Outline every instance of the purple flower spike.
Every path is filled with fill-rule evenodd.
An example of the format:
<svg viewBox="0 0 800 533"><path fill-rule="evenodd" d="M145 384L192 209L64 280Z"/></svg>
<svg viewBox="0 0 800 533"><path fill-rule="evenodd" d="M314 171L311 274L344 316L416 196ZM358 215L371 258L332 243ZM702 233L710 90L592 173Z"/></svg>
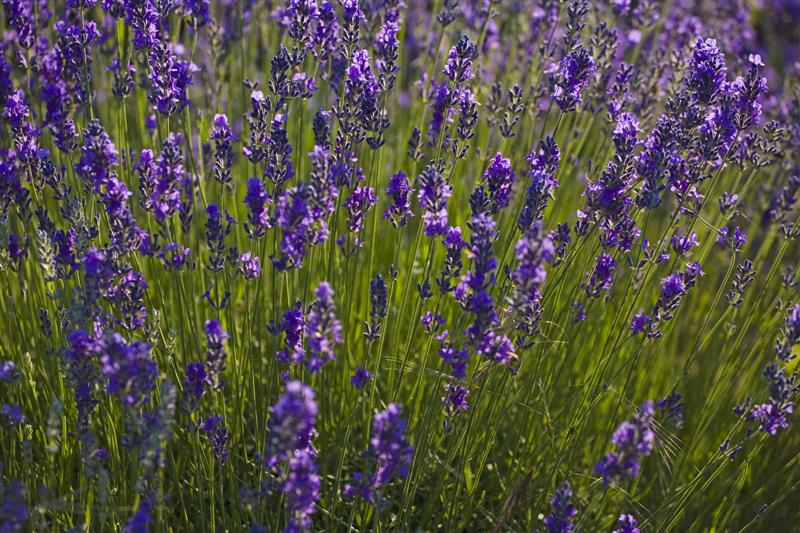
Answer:
<svg viewBox="0 0 800 533"><path fill-rule="evenodd" d="M393 479L407 476L413 455L414 449L409 443L405 434L407 424L401 415L401 408L396 404L390 403L385 410L375 414L368 448L365 455L373 469L370 474L359 473L354 477L355 484L345 486L345 495L358 495L370 502L376 502L380 500L380 489L390 483Z"/></svg>
<svg viewBox="0 0 800 533"><path fill-rule="evenodd" d="M226 354L224 350L224 342L229 336L227 332L223 330L220 323L216 319L212 319L205 322L204 326L206 333L207 346L206 367L209 383L213 390L220 390L224 384L222 375L226 368Z"/></svg>
<svg viewBox="0 0 800 533"><path fill-rule="evenodd" d="M652 452L655 440L655 434L652 429L652 420L654 412L653 401L646 401L632 419L622 423L615 432L611 440L615 447L615 452L608 452L604 458L596 465L595 471L602 476L606 484L612 481L620 481L627 477L637 477L642 459Z"/></svg>
<svg viewBox="0 0 800 533"><path fill-rule="evenodd" d="M355 372L353 376L351 376L350 381L351 385L356 388L359 389L363 388L366 383L373 378L373 374L370 371L363 367L358 367Z"/></svg>
<svg viewBox="0 0 800 533"><path fill-rule="evenodd" d="M490 213L495 214L501 209L507 207L511 199L513 192L513 185L517 180L516 175L511 167L511 161L498 152L493 158L483 177L487 184L491 202Z"/></svg>
<svg viewBox="0 0 800 533"><path fill-rule="evenodd" d="M264 458L265 466L271 469L290 458L295 450L302 450L309 447L311 439L315 432L314 426L317 414L317 407L314 390L298 381L291 381L286 384L284 393L270 409L271 414L268 423L268 433L266 451Z"/></svg>
<svg viewBox="0 0 800 533"><path fill-rule="evenodd" d="M583 102L582 93L594 79L597 74L595 62L590 53L586 48L581 47L571 51L558 63L553 65L547 70L552 88L552 98L564 112L574 111Z"/></svg>
<svg viewBox="0 0 800 533"><path fill-rule="evenodd" d="M571 502L573 494L572 489L566 481L562 486L558 488L550 499L550 503L553 508L552 512L544 518L544 523L548 533L569 533L574 529L575 525L572 521L577 515L577 510Z"/></svg>
<svg viewBox="0 0 800 533"><path fill-rule="evenodd" d="M640 529L638 527L638 521L633 515L629 514L623 514L618 517L617 523L617 528L611 533L640 533Z"/></svg>
<svg viewBox="0 0 800 533"><path fill-rule="evenodd" d="M308 352L304 362L307 367L313 373L319 372L324 364L335 359L334 346L342 342L341 324L335 315L336 307L333 298L334 291L327 282L321 282L314 292L316 298L308 315L305 328L305 333L308 344Z"/></svg>

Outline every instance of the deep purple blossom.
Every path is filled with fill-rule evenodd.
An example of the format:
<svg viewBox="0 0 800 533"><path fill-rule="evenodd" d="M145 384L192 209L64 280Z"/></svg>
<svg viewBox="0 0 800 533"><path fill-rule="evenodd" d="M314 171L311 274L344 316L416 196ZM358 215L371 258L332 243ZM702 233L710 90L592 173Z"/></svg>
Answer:
<svg viewBox="0 0 800 533"><path fill-rule="evenodd" d="M350 381L351 385L356 388L359 389L363 388L366 383L373 378L373 373L361 366L356 368L355 373L351 376Z"/></svg>
<svg viewBox="0 0 800 533"><path fill-rule="evenodd" d="M245 252L238 258L238 272L247 280L255 279L260 275L262 271L259 257L249 252Z"/></svg>
<svg viewBox="0 0 800 533"><path fill-rule="evenodd" d="M229 455L227 447L229 436L227 428L222 424L223 420L221 416L209 415L200 426L201 431L207 435L211 439L212 449L215 459L221 465L225 463Z"/></svg>
<svg viewBox="0 0 800 533"><path fill-rule="evenodd" d="M451 48L448 55L448 59L444 67L443 72L451 81L457 87L473 77L472 63L478 54L478 48L476 44L472 43L466 35L463 35L456 45Z"/></svg>
<svg viewBox="0 0 800 533"><path fill-rule="evenodd" d="M421 323L425 326L425 331L429 334L435 333L446 323L446 319L442 316L434 313L430 311L426 311L420 318Z"/></svg>
<svg viewBox="0 0 800 533"><path fill-rule="evenodd" d="M153 1L143 1L139 2L125 2L125 23L133 29L133 37L132 41L136 50L149 50L155 47L159 42L159 31L162 25L161 14Z"/></svg>
<svg viewBox="0 0 800 533"><path fill-rule="evenodd" d="M127 199L134 195L123 182L118 179L113 173L105 182L101 198L108 214L108 235L111 242L111 251L116 254L123 255L138 247L141 243L140 230Z"/></svg>
<svg viewBox="0 0 800 533"><path fill-rule="evenodd" d="M654 412L653 402L647 400L630 420L622 423L615 432L612 438L612 443L615 447L615 451L607 453L603 459L595 466L595 471L604 478L606 484L612 481L620 481L627 477L637 477L642 459L650 454L653 450L655 439L655 434L652 429L652 420Z"/></svg>
<svg viewBox="0 0 800 533"><path fill-rule="evenodd" d="M219 272L223 270L227 257L227 253L225 239L230 233L235 222L226 212L225 215L225 222L223 222L223 215L217 204L209 204L206 209L205 235L209 250L209 260L207 268L213 272Z"/></svg>
<svg viewBox="0 0 800 533"><path fill-rule="evenodd" d="M266 467L272 469L293 456L295 451L309 448L311 439L315 432L314 426L317 414L317 405L314 392L310 387L298 381L290 381L286 383L284 392L278 400L270 409L270 417L267 424L268 430L266 449L263 460Z"/></svg>
<svg viewBox="0 0 800 533"><path fill-rule="evenodd" d="M473 322L465 331L472 347L480 354L499 364L506 364L516 357L512 343L505 335L497 334L492 328L499 322L493 298L489 290L496 283L495 272L497 261L493 254L493 243L497 236L496 225L493 219L485 212L473 217L469 224L472 234L467 253L471 259L471 267L462 277L454 292L454 296L473 317Z"/></svg>
<svg viewBox="0 0 800 533"><path fill-rule="evenodd" d="M441 400L444 407L445 414L449 417L452 417L467 411L469 408L468 398L471 392L466 388L456 383L447 383L444 388L445 395Z"/></svg>
<svg viewBox="0 0 800 533"><path fill-rule="evenodd" d="M661 294L662 298L666 301L671 301L678 297L683 295L686 291L686 286L684 282L683 277L680 273L673 273L661 280L662 289Z"/></svg>
<svg viewBox="0 0 800 533"><path fill-rule="evenodd" d="M633 334L644 332L651 319L650 315L643 313L638 313L632 318L630 329Z"/></svg>
<svg viewBox="0 0 800 533"><path fill-rule="evenodd" d="M323 281L314 291L315 300L308 314L305 326L305 333L307 341L308 352L304 362L312 373L318 373L324 364L335 359L334 346L342 342L341 324L335 315L336 307L333 298L334 292L328 283Z"/></svg>
<svg viewBox="0 0 800 533"><path fill-rule="evenodd" d="M629 113L621 113L616 118L615 125L612 134L612 139L617 153L626 156L632 153L638 144L637 137L640 130L639 123L634 116Z"/></svg>
<svg viewBox="0 0 800 533"><path fill-rule="evenodd" d="M339 39L340 28L338 22L338 18L333 3L329 0L323 0L319 7L319 19L314 27L312 39L314 47L313 51L314 55L322 60L326 59L336 50Z"/></svg>
<svg viewBox="0 0 800 533"><path fill-rule="evenodd" d="M547 279L547 272L543 263L551 261L554 256L554 245L549 236L543 235L539 226L535 225L530 231L525 234L517 241L514 250L518 265L512 276L519 292L529 301L537 299L539 286Z"/></svg>
<svg viewBox="0 0 800 533"><path fill-rule="evenodd" d="M442 131L444 127L450 120L451 108L455 95L454 91L450 88L446 81L438 82L434 80L431 83L430 96L429 100L432 108L432 114L427 134L428 138L433 146L440 142L444 143L445 139L440 139L440 135L443 135Z"/></svg>
<svg viewBox="0 0 800 533"><path fill-rule="evenodd" d="M357 486L349 485L345 487L345 494L353 495L357 493L365 499L373 502L379 499L379 495L381 488L389 484L394 478L407 477L414 451L406 436L406 423L401 414L401 407L391 402L385 410L375 414L372 425L372 430L366 455L371 468L369 476L362 474L355 479Z"/></svg>
<svg viewBox="0 0 800 533"><path fill-rule="evenodd" d="M650 315L647 315L647 321L641 319L636 325L641 327L643 332L650 338L659 338L662 334L661 326L671 320L683 297L696 283L703 273L698 262L689 262L683 271L677 271L667 276L661 280L661 292L659 298Z"/></svg>
<svg viewBox="0 0 800 533"><path fill-rule="evenodd" d="M191 252L189 249L175 242L169 242L161 248L157 254L167 268L171 270L181 270L186 264Z"/></svg>
<svg viewBox="0 0 800 533"><path fill-rule="evenodd" d="M0 408L0 421L5 425L10 427L22 425L25 421L25 417L21 410L20 406L15 404L3 404Z"/></svg>
<svg viewBox="0 0 800 533"><path fill-rule="evenodd" d="M436 279L440 292L450 292L453 288L451 281L460 276L462 267L462 250L467 246L467 242L462 239L461 227L450 227L441 241L446 250L446 255L442 272Z"/></svg>
<svg viewBox="0 0 800 533"><path fill-rule="evenodd" d="M544 210L559 184L555 176L560 162L560 150L551 136L539 142L537 149L531 151L526 159L530 164L528 175L530 182L527 189L525 203L519 216L518 227L524 232L536 222L542 218Z"/></svg>
<svg viewBox="0 0 800 533"><path fill-rule="evenodd" d="M737 94L736 104L734 104L736 125L738 130L745 130L760 125L763 105L758 101L767 94L768 87L766 78L760 75L760 68L764 66L759 55L749 54L750 67L746 76L737 78L732 84L732 88Z"/></svg>
<svg viewBox="0 0 800 533"><path fill-rule="evenodd" d="M125 407L137 407L143 403L155 386L155 380L157 373L157 364L151 359L150 346L142 342L127 343L119 333L109 333L101 340L100 351L100 366L103 374L107 380L107 391L116 396Z"/></svg>
<svg viewBox="0 0 800 533"><path fill-rule="evenodd" d="M719 50L716 40L708 38L698 38L695 42L692 50L692 54L689 64L688 83L698 101L702 104L708 105L714 103L718 95L723 91L726 77L726 67L723 53Z"/></svg>
<svg viewBox="0 0 800 533"><path fill-rule="evenodd" d="M670 243L674 251L679 255L683 255L689 252L693 248L699 246L699 243L697 239L697 235L694 231L691 234L685 235L679 231L674 234L670 239Z"/></svg>
<svg viewBox="0 0 800 533"><path fill-rule="evenodd" d="M514 326L517 332L516 344L519 349L530 347L531 338L538 332L539 319L541 315L540 288L548 276L544 264L553 260L555 252L554 244L550 237L542 233L540 223L536 221L517 242L514 250L517 261L517 267L510 275L515 284L515 288L507 300L510 307L515 311Z"/></svg>
<svg viewBox="0 0 800 533"><path fill-rule="evenodd" d="M17 366L13 361L10 360L0 361L0 381L8 384L12 383L18 379L20 374L19 370Z"/></svg>
<svg viewBox="0 0 800 533"><path fill-rule="evenodd" d="M183 138L181 134L170 133L163 142L161 151L155 162L156 166L156 175L155 186L152 192L152 202L154 213L158 221L162 223L179 209L181 189L185 176L183 161Z"/></svg>
<svg viewBox="0 0 800 533"><path fill-rule="evenodd" d="M716 241L720 245L727 247L738 253L747 242L747 237L744 231L743 231L737 226L732 230L726 226L720 229Z"/></svg>
<svg viewBox="0 0 800 533"><path fill-rule="evenodd" d="M295 306L284 313L281 319L279 328L276 333L284 332L284 347L276 353L276 359L281 363L288 363L297 364L303 361L305 355L305 351L303 347L303 338L305 327L305 317L302 302L298 302Z"/></svg>
<svg viewBox="0 0 800 533"><path fill-rule="evenodd" d="M385 15L386 19L377 32L375 39L376 64L380 71L380 83L383 90L391 90L394 86L399 68L398 64L399 52L398 53L400 43L398 37L400 30L400 25L399 14L395 14L397 18L393 18L391 10L387 10Z"/></svg>
<svg viewBox="0 0 800 533"><path fill-rule="evenodd" d="M7 11L7 20L10 28L14 30L22 48L29 49L34 45L36 34L36 23L34 7L43 7L42 5L37 6L38 2L35 3L27 0L4 0L3 4Z"/></svg>
<svg viewBox="0 0 800 533"><path fill-rule="evenodd" d="M264 177L270 181L274 186L276 191L280 190L284 184L291 180L294 175L294 171L291 159L292 148L288 140L286 126L287 117L283 114L277 114L273 119L271 125L268 138L265 164Z"/></svg>
<svg viewBox="0 0 800 533"><path fill-rule="evenodd" d="M281 488L282 493L287 495L287 505L292 514L285 532L293 532L310 531L312 525L311 516L315 513L317 503L320 499L320 491L321 481L316 463L316 453L311 446L304 449L299 449L295 451L289 461L287 474L283 480Z"/></svg>
<svg viewBox="0 0 800 533"><path fill-rule="evenodd" d="M638 521L633 515L629 514L623 514L619 516L616 524L617 528L611 533L640 533L640 529L638 527Z"/></svg>
<svg viewBox="0 0 800 533"><path fill-rule="evenodd" d="M269 140L268 134L269 124L269 114L271 110L271 100L267 99L261 90L255 90L250 93L250 98L251 110L247 117L247 121L250 128L249 143L243 146L242 153L251 163L255 164L263 160L267 153L267 144Z"/></svg>
<svg viewBox="0 0 800 533"><path fill-rule="evenodd" d="M569 52L557 63L550 66L547 71L552 89L552 98L564 112L574 111L583 102L582 93L594 79L597 74L595 62L589 51L582 46Z"/></svg>
<svg viewBox="0 0 800 533"><path fill-rule="evenodd" d="M414 451L405 435L406 423L401 414L399 405L390 403L385 410L375 414L372 420L372 434L369 440L369 448L366 455L375 463L376 469L372 484L372 488L378 488L388 484L394 477L405 477L408 473L408 468L411 464L411 458Z"/></svg>
<svg viewBox="0 0 800 533"><path fill-rule="evenodd" d="M435 337L440 340L439 355L443 362L451 365L450 374L457 379L463 379L466 375L466 371L468 362L469 354L466 349L458 349L451 341L447 340L448 334L446 330Z"/></svg>
<svg viewBox="0 0 800 533"><path fill-rule="evenodd" d="M221 184L231 189L231 169L233 162L233 152L231 144L233 139L233 134L225 114L216 114L214 120L214 124L211 137L215 144L214 167L214 178Z"/></svg>
<svg viewBox="0 0 800 533"><path fill-rule="evenodd" d="M277 225L283 231L280 243L280 257L273 259L273 263L279 271L302 267L304 258L308 252L307 247L311 237L309 229L311 224L311 215L308 203L309 189L304 183L295 187L287 189L281 193L277 201L275 213Z"/></svg>
<svg viewBox="0 0 800 533"><path fill-rule="evenodd" d="M420 204L424 211L423 215L424 233L428 236L444 235L449 228L447 213L447 202L452 193L452 187L443 177L444 163L441 159L439 162L432 161L427 165L418 178L418 196Z"/></svg>
<svg viewBox="0 0 800 533"><path fill-rule="evenodd" d="M491 202L490 213L495 214L501 209L507 207L513 194L513 185L517 180L516 175L511 166L510 160L504 157L499 151L492 159L488 167L484 173L483 178L487 185Z"/></svg>
<svg viewBox="0 0 800 533"><path fill-rule="evenodd" d="M197 70L196 65L184 60L180 60L169 48L167 44L158 42L150 51L148 61L150 69L148 76L151 86L148 99L157 111L163 115L170 116L182 111L189 103L187 92L188 88L192 83L192 73Z"/></svg>
<svg viewBox="0 0 800 533"><path fill-rule="evenodd" d="M613 276L616 265L616 261L608 253L602 253L597 259L593 270L587 273L588 280L583 286L586 293L589 298L598 298L602 292L609 292L613 283Z"/></svg>
<svg viewBox="0 0 800 533"><path fill-rule="evenodd" d="M7 484L0 482L0 492L3 496L3 500L0 504L0 531L11 533L25 531L25 523L28 519L29 514L26 500L27 488L22 482L14 480Z"/></svg>
<svg viewBox="0 0 800 533"><path fill-rule="evenodd" d="M244 201L248 209L248 217L247 222L244 227L251 239L257 239L263 237L268 229L272 228L272 221L268 207L271 202L271 197L265 186L264 182L257 177L250 177L247 181L247 192Z"/></svg>
<svg viewBox="0 0 800 533"><path fill-rule="evenodd" d="M349 232L355 235L361 231L363 227L365 217L369 210L377 204L378 198L373 188L369 187L355 187L344 203L344 207L348 215L347 226ZM362 246L359 239L356 235L354 245L358 247Z"/></svg>
<svg viewBox="0 0 800 533"><path fill-rule="evenodd" d="M195 28L202 27L211 21L209 10L210 6L210 0L181 0L184 14L190 17Z"/></svg>
<svg viewBox="0 0 800 533"><path fill-rule="evenodd" d="M554 493L550 500L553 509L551 513L545 517L543 521L548 533L569 533L574 529L575 525L572 521L577 515L577 510L572 503L573 492L569 484L565 481Z"/></svg>
<svg viewBox="0 0 800 533"><path fill-rule="evenodd" d="M144 533L150 531L150 524L154 519L153 513L154 503L152 499L144 498L139 501L138 508L132 517L127 522L123 529L123 533Z"/></svg>
<svg viewBox="0 0 800 533"><path fill-rule="evenodd" d="M403 227L413 215L410 204L410 197L414 190L411 186L407 176L404 172L400 171L391 177L385 192L391 197L391 201L384 214L384 219L390 219L394 227Z"/></svg>
<svg viewBox="0 0 800 533"><path fill-rule="evenodd" d="M754 406L747 416L748 420L758 423L761 431L770 435L775 435L782 429L788 428L788 415L793 413L795 405L794 401L800 388L796 373L788 374L780 364L772 363L764 369L763 374L769 385L769 399L764 403Z"/></svg>
<svg viewBox="0 0 800 533"><path fill-rule="evenodd" d="M100 191L102 185L111 177L115 177L114 170L119 161L117 150L98 120L94 120L89 123L84 131L84 140L81 149L81 157L75 165L75 172L83 179L86 186L96 192Z"/></svg>
<svg viewBox="0 0 800 533"><path fill-rule="evenodd" d="M191 362L186 367L185 378L183 382L184 392L189 394L191 404L196 406L196 402L203 396L208 380L204 365L202 362Z"/></svg>
<svg viewBox="0 0 800 533"><path fill-rule="evenodd" d="M311 241L313 245L326 241L330 235L326 220L335 210L335 201L338 195L338 190L332 170L333 158L328 150L316 144L314 148L308 155L311 160L311 171L309 177L309 196L308 200L311 216Z"/></svg>
<svg viewBox="0 0 800 533"><path fill-rule="evenodd" d="M224 348L224 342L229 336L227 332L223 330L220 323L216 319L212 319L205 322L204 327L206 335L207 346L206 363L206 370L208 377L208 381L213 390L220 390L224 384L223 375L226 368L226 354Z"/></svg>
<svg viewBox="0 0 800 533"><path fill-rule="evenodd" d="M24 92L19 88L6 97L4 109L2 114L9 126L15 129L20 128L23 124L30 116L30 108L27 103Z"/></svg>

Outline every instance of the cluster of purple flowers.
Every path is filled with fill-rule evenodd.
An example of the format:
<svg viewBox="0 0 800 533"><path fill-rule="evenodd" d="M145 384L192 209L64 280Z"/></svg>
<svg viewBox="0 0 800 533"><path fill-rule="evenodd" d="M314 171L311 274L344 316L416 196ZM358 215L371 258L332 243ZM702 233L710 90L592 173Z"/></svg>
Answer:
<svg viewBox="0 0 800 533"><path fill-rule="evenodd" d="M559 62L549 66L548 74L552 88L552 98L564 112L574 111L583 101L582 93L597 75L597 71L594 59L586 48L581 47L567 53Z"/></svg>
<svg viewBox="0 0 800 533"><path fill-rule="evenodd" d="M550 503L553 508L551 513L545 517L543 521L548 533L568 533L574 530L575 525L572 521L577 515L577 510L572 503L573 492L569 484L566 482L558 488L550 499Z"/></svg>
<svg viewBox="0 0 800 533"><path fill-rule="evenodd" d="M688 291L696 285L698 279L704 274L697 261L686 264L685 270L672 273L661 280L661 293L657 302L653 309L651 314L640 313L635 315L631 322L631 332L636 333L643 333L649 338L658 338L663 335L662 326L667 322L673 319L675 313L682 299Z"/></svg>
<svg viewBox="0 0 800 533"><path fill-rule="evenodd" d="M595 466L595 470L604 480L607 484L613 481L620 481L628 477L633 478L638 475L642 459L652 452L656 440L652 425L654 410L653 402L647 400L630 420L622 423L615 432L612 438L612 443L615 447L615 451L607 453L601 461Z"/></svg>
<svg viewBox="0 0 800 533"><path fill-rule="evenodd" d="M474 216L468 225L472 232L470 243L467 248L471 263L471 268L462 277L461 281L454 290L454 296L473 317L473 322L465 331L471 345L475 352L499 364L507 364L516 358L513 343L504 335L494 330L499 321L493 298L490 292L491 287L496 284L495 272L497 261L493 254L493 246L497 235L495 222L488 213L479 213Z"/></svg>
<svg viewBox="0 0 800 533"><path fill-rule="evenodd" d="M0 482L0 497L3 501L0 505L0 530L9 532L24 531L24 525L28 518L29 513L26 501L27 487L21 482L16 480L6 484Z"/></svg>
<svg viewBox="0 0 800 533"><path fill-rule="evenodd" d="M789 308L781 334L775 344L775 350L778 361L768 364L763 371L763 375L769 385L769 396L766 402L752 406L749 398L741 405L737 406L734 410L739 416L744 416L748 421L757 423L760 431L774 436L782 429L788 428L789 424L787 417L794 412L795 402L800 392L800 383L796 372L791 373L785 368L785 364L794 358L793 349L800 339L800 304Z"/></svg>
<svg viewBox="0 0 800 533"><path fill-rule="evenodd" d="M640 533L640 529L638 527L638 521L633 515L629 514L623 514L619 516L616 524L617 528L611 533Z"/></svg>
<svg viewBox="0 0 800 533"><path fill-rule="evenodd" d="M314 427L317 415L317 407L314 390L298 381L288 381L284 393L272 407L270 411L266 449L263 459L266 468L276 473L280 464L284 463L286 468L280 470L280 491L287 495L287 505L292 514L288 530L293 531L309 530L311 524L311 517L315 510L315 506L320 497L319 491L321 480L317 473L316 452L311 443L316 431Z"/></svg>
<svg viewBox="0 0 800 533"><path fill-rule="evenodd" d="M542 235L540 223L535 223L517 242L515 248L515 254L518 264L511 276L516 285L515 290L509 298L509 305L517 311L518 321L514 326L519 333L516 342L518 347L526 347L528 341L537 331L541 308L540 302L541 296L540 288L547 278L545 263L553 260L555 252L553 240L548 235Z"/></svg>
<svg viewBox="0 0 800 533"><path fill-rule="evenodd" d="M0 361L0 432L15 439L8 448L14 478L45 448L60 469L32 469L29 487L11 480L0 463L0 532L44 527L29 516L32 503L49 526L112 528L106 507L114 502L133 514L112 524L128 532L148 531L172 507L164 504L161 469L189 464L166 448L189 437L215 458L228 510L230 476L250 454L247 425L263 426L260 392L284 388L267 415L262 480L250 509L258 516L265 496L281 493L289 516L287 531L312 531L331 450L314 448L318 408L312 383L355 402L346 435L369 435L363 469L346 460L352 443L340 441L344 493L374 504L377 520L391 481L409 476L414 452L407 427L444 427L442 438L413 438L427 453L466 465L470 509L484 490L490 447L479 472L468 468L476 445L473 418L459 435L455 418L471 409L480 424L500 411L515 423L534 402L485 411L483 391L495 392L497 364L516 390L529 385L523 355L541 345L535 375L541 389L571 380L587 357L559 357L577 345L605 340L604 316L624 317L617 340L642 333L640 350L663 336L693 289L718 256L730 256L734 279L724 317L764 310L743 297L767 260L796 259L799 131L798 65L774 68L762 21L773 22L790 42L800 24L796 2L721 3L711 11L705 2L636 0L511 2L443 0L434 4L396 0L284 0L260 14L256 0L0 0L0 275L6 277L6 326L0 334L5 360ZM791 368L800 340L800 304L787 304L798 285L790 267L775 300L787 314L773 346L777 359L764 369L769 395L737 407L748 433L777 435L789 426L800 385ZM647 402L614 432L610 450L594 468L607 484L635 477L656 445L654 416L680 429L687 400L672 389L659 402ZM37 482L75 471L54 452L66 439L76 439L84 479L68 499ZM553 533L577 528L573 488L566 482L554 489L543 525ZM570 312L578 322L622 292L658 299L641 313L613 302L592 323L557 338ZM605 351L628 350L621 342L600 342L604 367L585 384L605 388L618 360ZM397 528L417 517L421 478L408 480ZM387 387L393 399L407 392L406 373L412 366L420 372L412 410L380 401ZM447 517L447 529L474 529L476 513L458 517L464 502L459 488ZM319 409L326 445L340 427L327 396ZM80 524L74 508L62 523L55 502L86 503L87 524ZM384 369L380 359L395 350L421 357ZM639 533L637 518L622 513L614 533ZM708 222L701 211L723 186L718 210ZM116 474L121 447L133 458L125 474ZM45 429L36 407L52 402L55 407ZM575 211L562 195L582 191L581 210ZM748 204L766 192L760 222ZM753 254L784 239L778 254ZM12 397L37 386L35 401ZM768 294L776 263L758 290ZM423 387L425 375L438 377L436 389ZM58 366L66 388L47 374ZM116 486L130 472L132 490ZM318 514L329 528L340 517ZM698 335L716 341L704 324ZM407 152L391 144L408 138ZM452 455L437 453L453 441ZM206 495L196 487L188 501Z"/></svg>
<svg viewBox="0 0 800 533"><path fill-rule="evenodd" d="M430 162L421 173L417 179L418 187L418 195L420 206L424 209L423 216L424 231L427 236L432 237L445 234L449 228L447 210L447 202L452 193L452 187L445 179L443 175L444 167L444 162L440 160Z"/></svg>
<svg viewBox="0 0 800 533"><path fill-rule="evenodd" d="M226 354L224 348L224 342L229 336L217 320L212 319L205 322L204 326L206 334L207 344L206 367L207 379L212 389L216 390L220 390L224 383L223 374L226 368Z"/></svg>
<svg viewBox="0 0 800 533"><path fill-rule="evenodd" d="M389 206L384 213L384 218L390 219L395 227L401 227L405 226L413 215L410 204L410 197L414 190L408 180L407 175L401 171L392 176L386 189L386 194L391 196L392 200Z"/></svg>
<svg viewBox="0 0 800 533"><path fill-rule="evenodd" d="M99 341L99 345L95 348L100 354L100 370L107 380L107 391L116 396L125 407L138 407L146 400L149 393L154 389L157 372L157 365L151 358L150 347L143 342L126 343L122 336L117 333L107 335Z"/></svg>
<svg viewBox="0 0 800 533"><path fill-rule="evenodd" d="M308 348L304 362L312 373L318 373L326 362L335 360L334 347L342 342L341 324L335 315L336 307L333 298L333 290L327 282L322 282L314 291L315 300L308 313L305 324L305 336Z"/></svg>
<svg viewBox="0 0 800 533"><path fill-rule="evenodd" d="M531 151L527 158L531 166L527 177L531 180L526 192L525 204L520 212L518 226L524 232L543 217L543 213L549 201L553 198L555 190L558 186L558 181L555 176L560 162L560 151L552 137L548 137L539 143L538 150Z"/></svg>
<svg viewBox="0 0 800 533"><path fill-rule="evenodd" d="M372 502L379 500L380 496L380 490L391 482L395 478L407 476L413 455L414 449L409 443L405 434L406 428L406 421L402 418L400 406L392 403L387 406L385 410L375 414L368 448L365 454L371 469L368 473L357 473L352 484L347 484L344 489L345 496L357 496Z"/></svg>

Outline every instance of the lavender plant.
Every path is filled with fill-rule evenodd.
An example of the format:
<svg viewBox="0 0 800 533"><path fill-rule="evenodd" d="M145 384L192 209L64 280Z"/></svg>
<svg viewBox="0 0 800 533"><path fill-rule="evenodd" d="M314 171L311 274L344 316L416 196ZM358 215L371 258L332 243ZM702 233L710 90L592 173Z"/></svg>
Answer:
<svg viewBox="0 0 800 533"><path fill-rule="evenodd" d="M796 1L370 0L0 0L0 531L615 531L787 531L798 520L800 439L794 429L798 396L800 216L800 9Z"/></svg>

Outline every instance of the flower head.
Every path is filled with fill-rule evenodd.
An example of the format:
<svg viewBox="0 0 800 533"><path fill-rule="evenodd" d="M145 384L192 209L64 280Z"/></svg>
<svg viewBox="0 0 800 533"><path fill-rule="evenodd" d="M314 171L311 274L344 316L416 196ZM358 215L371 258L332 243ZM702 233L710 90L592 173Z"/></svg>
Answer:
<svg viewBox="0 0 800 533"><path fill-rule="evenodd" d="M317 414L317 405L314 392L310 387L298 381L291 381L286 384L284 392L278 400L270 409L270 417L267 424L268 432L266 451L264 459L267 468L273 468L290 457L295 450L302 450L309 447L311 438L315 432L314 427Z"/></svg>
<svg viewBox="0 0 800 533"><path fill-rule="evenodd" d="M630 420L622 423L613 434L612 443L615 447L615 451L607 453L605 457L596 465L595 470L608 483L613 480L620 480L626 477L636 477L639 471L642 458L647 456L652 452L655 440L655 434L652 429L652 420L654 412L653 402L647 400Z"/></svg>
<svg viewBox="0 0 800 533"><path fill-rule="evenodd" d="M566 482L558 488L550 499L550 503L553 508L552 512L544 518L544 524L547 529L548 533L569 533L576 527L572 521L577 515L577 510L571 501L573 494L572 490L569 484Z"/></svg>

